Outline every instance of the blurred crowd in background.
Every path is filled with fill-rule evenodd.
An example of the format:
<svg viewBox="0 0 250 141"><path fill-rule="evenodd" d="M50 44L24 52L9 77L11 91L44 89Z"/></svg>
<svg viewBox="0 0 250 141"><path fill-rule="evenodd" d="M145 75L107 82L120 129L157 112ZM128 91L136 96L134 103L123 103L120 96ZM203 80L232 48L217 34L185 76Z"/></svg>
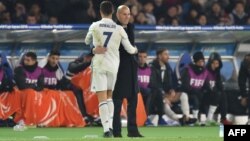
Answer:
<svg viewBox="0 0 250 141"><path fill-rule="evenodd" d="M250 25L250 0L175 0L111 0L116 7L122 4L128 5L131 10L131 17L130 22L135 24L144 25L171 25L175 26L182 25ZM100 18L99 9L99 4L102 0L0 0L0 24L78 24L91 23L98 20Z"/></svg>

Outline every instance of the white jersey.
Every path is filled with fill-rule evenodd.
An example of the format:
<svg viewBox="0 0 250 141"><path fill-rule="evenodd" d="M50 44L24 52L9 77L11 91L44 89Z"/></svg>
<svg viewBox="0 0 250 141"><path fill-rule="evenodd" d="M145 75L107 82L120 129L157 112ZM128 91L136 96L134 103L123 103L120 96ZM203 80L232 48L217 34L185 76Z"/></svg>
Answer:
<svg viewBox="0 0 250 141"><path fill-rule="evenodd" d="M107 72L117 73L118 71L119 64L120 60L119 53L119 47L121 42L127 52L131 54L135 54L137 52L137 48L133 47L129 41L128 37L125 31L122 26L116 24L112 19L104 18L102 20L95 22L90 26L89 30L85 39L85 44L89 44L93 42L93 44L95 47L99 46L103 46L107 48L107 50L105 54L95 54L92 60L92 65L93 69L100 70L109 71Z"/></svg>

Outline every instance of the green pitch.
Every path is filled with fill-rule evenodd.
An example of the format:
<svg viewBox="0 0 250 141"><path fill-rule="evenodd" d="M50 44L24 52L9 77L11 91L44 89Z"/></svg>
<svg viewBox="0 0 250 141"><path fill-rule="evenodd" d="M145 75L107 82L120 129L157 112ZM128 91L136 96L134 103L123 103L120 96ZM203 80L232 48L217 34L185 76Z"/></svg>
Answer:
<svg viewBox="0 0 250 141"><path fill-rule="evenodd" d="M44 136L48 137L47 141L61 141L59 140L66 141L80 141L80 140L84 141L88 140L93 141L101 140L102 141L115 140L119 141L126 140L128 141L132 138L127 138L127 134L126 128L123 128L123 138L119 139L116 138L112 139L106 139L102 138L102 128L96 127L87 127L85 128L31 128L21 132L13 131L13 128L0 128L0 141L17 141L21 140L25 141L32 140L46 140L44 139L34 139L34 137ZM158 140L163 141L161 140L174 141L223 141L223 138L219 138L219 127L145 127L140 128L140 132L146 137L144 138L134 140L151 141Z"/></svg>

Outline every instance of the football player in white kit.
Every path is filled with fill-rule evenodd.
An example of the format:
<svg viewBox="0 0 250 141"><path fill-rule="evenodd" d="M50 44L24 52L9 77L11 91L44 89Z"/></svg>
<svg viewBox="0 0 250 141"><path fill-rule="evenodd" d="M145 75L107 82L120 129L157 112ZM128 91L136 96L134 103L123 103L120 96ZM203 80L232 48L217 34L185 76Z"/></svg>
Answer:
<svg viewBox="0 0 250 141"><path fill-rule="evenodd" d="M137 54L137 48L133 47L129 41L128 37L125 31L121 26L116 24L112 19L112 15L114 11L114 8L112 3L108 1L103 1L100 6L100 11L102 19L94 23L90 26L89 30L85 39L85 43L88 44L92 43L96 47L104 47L108 50L103 54L95 54L92 60L92 68L91 91L96 92L99 102L99 112L104 131L104 137L112 137L112 128L114 108L112 97L112 92L114 88L116 80L120 59L119 54L119 47L121 42L127 52L131 54Z"/></svg>

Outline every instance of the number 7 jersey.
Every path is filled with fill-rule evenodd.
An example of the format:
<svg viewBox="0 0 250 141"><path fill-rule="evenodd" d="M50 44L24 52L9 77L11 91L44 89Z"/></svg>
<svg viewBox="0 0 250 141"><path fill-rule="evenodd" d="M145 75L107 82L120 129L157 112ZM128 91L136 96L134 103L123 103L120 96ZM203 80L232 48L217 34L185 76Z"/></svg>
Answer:
<svg viewBox="0 0 250 141"><path fill-rule="evenodd" d="M101 46L106 47L107 51L103 54L95 54L92 60L92 66L94 70L99 71L97 70L103 71L107 71L113 73L117 73L119 65L120 60L119 53L119 49L121 42L127 52L131 54L133 54L137 53L137 48L133 47L129 41L127 34L123 28L122 26L116 24L112 19L104 18L101 20L93 23L89 28L89 30L85 39L85 42L87 45L93 42L94 47Z"/></svg>

